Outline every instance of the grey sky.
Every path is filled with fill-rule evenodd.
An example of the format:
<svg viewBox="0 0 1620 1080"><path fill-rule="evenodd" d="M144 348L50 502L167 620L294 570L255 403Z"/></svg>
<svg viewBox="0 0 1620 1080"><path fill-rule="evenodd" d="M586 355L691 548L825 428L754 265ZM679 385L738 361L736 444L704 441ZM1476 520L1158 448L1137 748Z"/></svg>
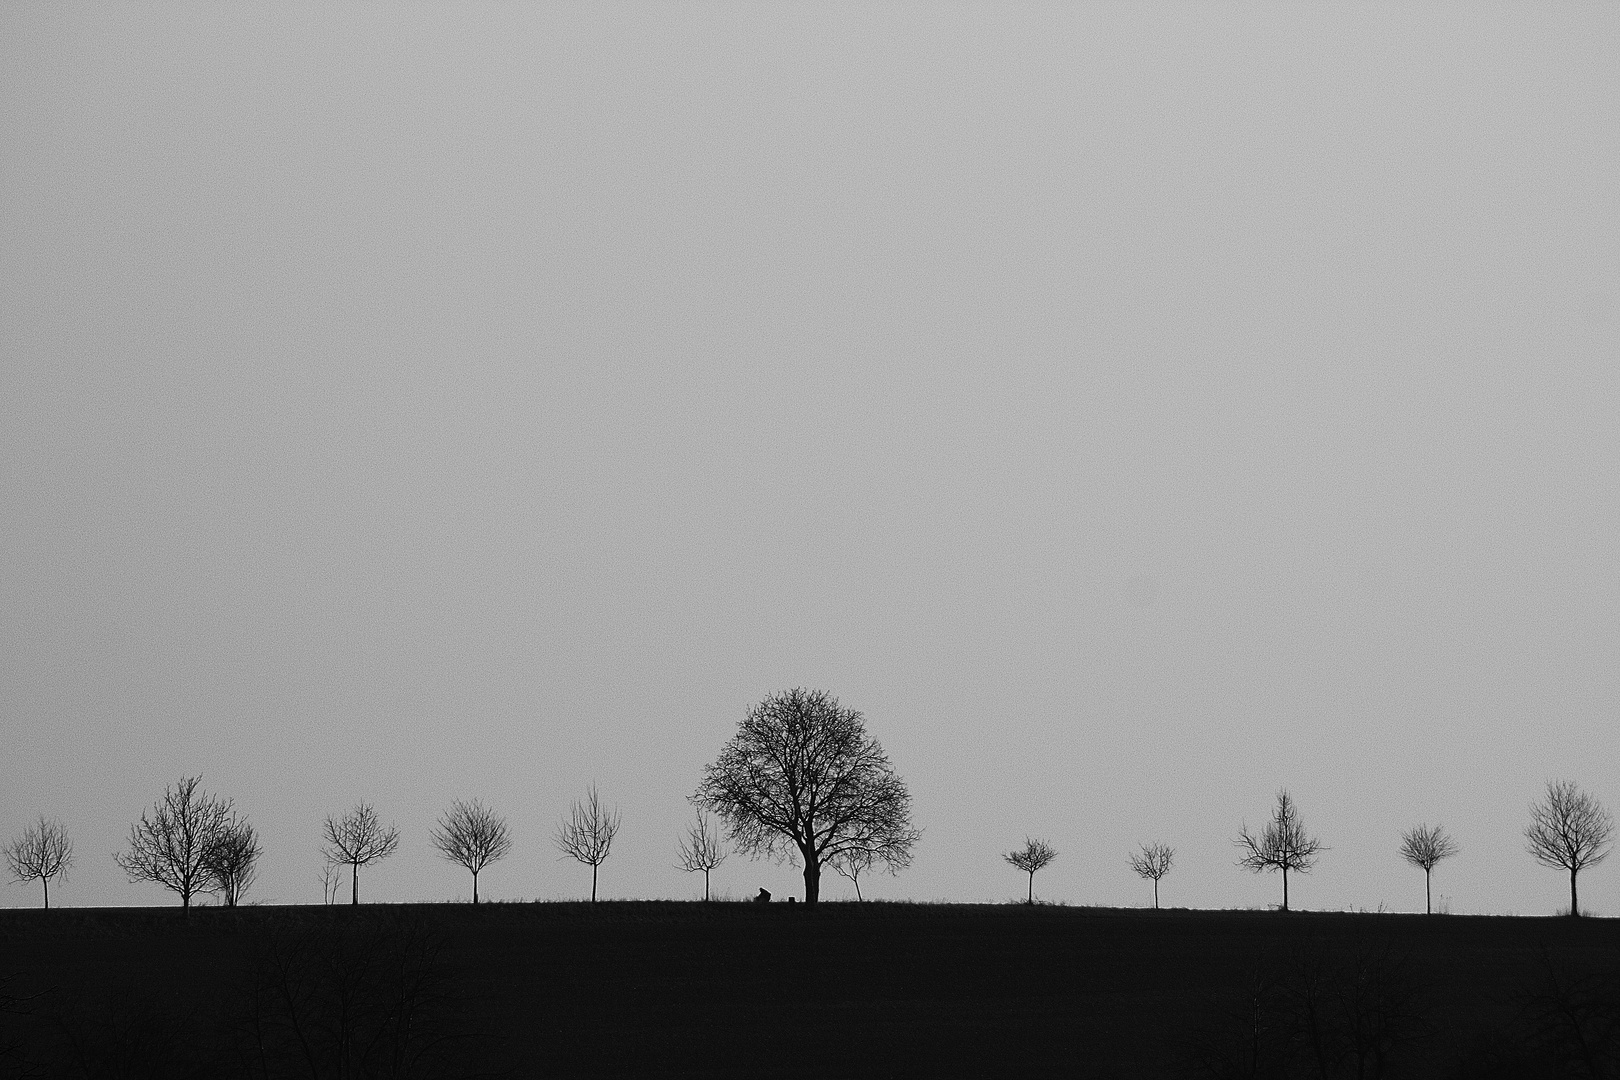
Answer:
<svg viewBox="0 0 1620 1080"><path fill-rule="evenodd" d="M1522 853L1525 806L1549 777L1572 777L1620 810L1620 10L1611 4L1435 5L80 5L11 3L0 19L0 834L40 811L66 818L80 853L64 904L169 903L166 893L124 883L109 855L166 782L197 771L259 823L267 851L258 898L315 901L320 816L368 798L405 833L401 854L361 876L363 899L464 898L467 875L432 858L426 832L452 797L480 797L511 814L518 849L480 883L489 897L581 897L589 872L555 860L554 823L593 779L625 816L603 895L692 897L702 885L671 867L688 794L748 704L793 684L823 687L863 712L911 787L924 836L914 868L868 895L973 900L1017 897L1023 877L998 858L1031 833L1061 850L1036 892L1075 903L1147 903L1125 857L1139 840L1177 846L1165 903L1235 907L1276 902L1280 884L1236 870L1230 839L1287 785L1330 851L1291 897L1299 907L1422 907L1422 876L1396 857L1400 829L1443 820L1464 848L1435 878L1456 910L1552 912L1566 884ZM721 891L794 890L792 869L732 859L714 877ZM1620 874L1605 864L1581 891L1596 912L1620 913Z"/></svg>

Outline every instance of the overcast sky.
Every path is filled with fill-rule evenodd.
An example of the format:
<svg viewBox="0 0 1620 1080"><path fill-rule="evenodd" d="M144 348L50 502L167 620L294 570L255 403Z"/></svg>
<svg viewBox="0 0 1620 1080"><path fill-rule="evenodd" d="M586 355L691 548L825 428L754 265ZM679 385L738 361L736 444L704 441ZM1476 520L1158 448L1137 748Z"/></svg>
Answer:
<svg viewBox="0 0 1620 1080"><path fill-rule="evenodd" d="M481 797L510 815L518 846L480 881L489 898L586 896L590 871L556 858L555 823L592 780L624 813L602 895L690 898L702 884L672 867L693 787L749 705L792 685L821 687L862 712L910 787L923 837L912 869L867 886L868 896L973 901L1021 898L1026 880L999 856L1034 834L1060 850L1036 894L1074 904L1147 904L1126 854L1144 840L1178 849L1163 901L1210 908L1275 904L1281 883L1237 870L1232 839L1287 787L1329 852L1290 897L1302 908L1423 908L1422 874L1397 858L1401 829L1440 820L1462 844L1434 881L1454 911L1552 913L1568 884L1523 853L1525 810L1549 778L1573 778L1620 811L1620 15L1615 4L903 4L120 5L39 3L0 6L0 834L42 812L65 819L79 852L62 904L172 904L169 893L126 882L111 860L134 818L182 774L236 800L264 837L259 900L317 902L321 817L366 799L403 830L401 853L361 875L362 900L466 899L468 875L433 856L427 831L451 798ZM714 875L721 892L799 891L793 868L734 858ZM1582 901L1620 915L1619 858L1585 876ZM0 885L0 904L35 905L38 887Z"/></svg>

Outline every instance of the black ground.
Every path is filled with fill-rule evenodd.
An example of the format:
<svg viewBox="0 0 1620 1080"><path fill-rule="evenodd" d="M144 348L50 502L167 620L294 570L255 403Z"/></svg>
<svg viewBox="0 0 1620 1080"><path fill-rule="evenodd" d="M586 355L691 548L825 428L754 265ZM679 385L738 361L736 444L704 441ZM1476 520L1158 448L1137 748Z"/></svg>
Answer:
<svg viewBox="0 0 1620 1080"><path fill-rule="evenodd" d="M107 1076L920 1076L1620 1076L1620 924L1588 919L1130 910L972 905L617 902L215 909L0 910L1 1074Z"/></svg>

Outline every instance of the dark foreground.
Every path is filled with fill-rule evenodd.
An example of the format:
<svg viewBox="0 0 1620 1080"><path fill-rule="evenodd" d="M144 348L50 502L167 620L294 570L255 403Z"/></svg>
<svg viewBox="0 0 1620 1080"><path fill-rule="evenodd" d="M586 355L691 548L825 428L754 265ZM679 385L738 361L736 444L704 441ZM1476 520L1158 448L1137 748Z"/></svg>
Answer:
<svg viewBox="0 0 1620 1080"><path fill-rule="evenodd" d="M388 1077L519 1076L858 1077L1016 1076L1511 1077L1620 1075L1620 924L1594 920L1351 914L1155 911L999 906L876 904L781 905L618 902L610 903L203 909L0 910L0 1076L169 1077Z"/></svg>

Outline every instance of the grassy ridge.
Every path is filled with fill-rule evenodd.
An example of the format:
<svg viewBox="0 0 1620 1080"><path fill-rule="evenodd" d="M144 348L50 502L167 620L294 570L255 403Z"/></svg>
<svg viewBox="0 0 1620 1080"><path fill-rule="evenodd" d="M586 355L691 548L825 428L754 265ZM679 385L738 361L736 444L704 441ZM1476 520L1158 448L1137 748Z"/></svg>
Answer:
<svg viewBox="0 0 1620 1080"><path fill-rule="evenodd" d="M167 1055L164 1075L310 1075L295 1051L284 1000L302 1001L304 1024L323 1019L352 973L358 1001L398 1000L400 972L422 974L416 1034L374 1037L405 1052L439 1040L419 1057L414 1075L473 1075L480 1071L599 1076L1166 1076L1218 1074L1222 1057L1258 1022L1272 1032L1281 1075L1321 1075L1300 1010L1309 1006L1335 1044L1335 1075L1355 1075L1349 1023L1371 1018L1399 1029L1380 1053L1384 1075L1446 1076L1467 1059L1478 1076L1504 1041L1527 1041L1539 992L1552 977L1609 994L1595 979L1620 968L1620 925L1589 919L1135 910L891 903L796 905L606 902L212 909L78 909L0 911L0 972L14 997L29 997L31 1042L11 1054L50 1058L75 1040L101 1055ZM255 1017L257 1043L280 1047L254 1064L242 1058L244 1017ZM123 1046L119 1024L158 1033L169 1049Z"/></svg>

